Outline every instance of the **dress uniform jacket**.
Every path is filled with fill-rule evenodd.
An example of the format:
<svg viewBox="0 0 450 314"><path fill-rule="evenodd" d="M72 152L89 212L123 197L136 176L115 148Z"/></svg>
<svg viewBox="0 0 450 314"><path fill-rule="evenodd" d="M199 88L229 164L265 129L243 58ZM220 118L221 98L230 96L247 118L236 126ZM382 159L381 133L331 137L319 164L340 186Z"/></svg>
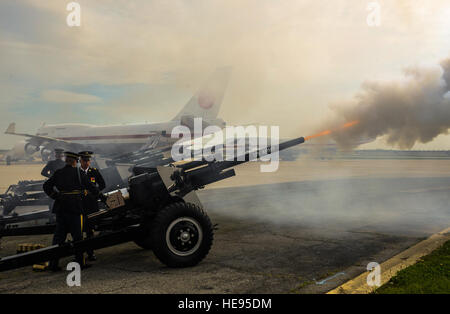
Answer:
<svg viewBox="0 0 450 314"><path fill-rule="evenodd" d="M104 189L106 185L104 180L101 174L97 168L89 167L87 171L85 171L80 168L81 173L86 175L91 184L95 184L99 191ZM88 215L95 212L99 209L98 205L97 196L90 192L83 196L83 202L84 214Z"/></svg>
<svg viewBox="0 0 450 314"><path fill-rule="evenodd" d="M77 167L73 167L67 164L65 167L56 171L51 178L46 181L43 186L45 193L51 198L55 200L52 210L55 213L63 213L82 214L83 210L82 197L86 190L97 198L99 194L98 188L90 182L87 176L79 171ZM56 186L57 191L54 190Z"/></svg>

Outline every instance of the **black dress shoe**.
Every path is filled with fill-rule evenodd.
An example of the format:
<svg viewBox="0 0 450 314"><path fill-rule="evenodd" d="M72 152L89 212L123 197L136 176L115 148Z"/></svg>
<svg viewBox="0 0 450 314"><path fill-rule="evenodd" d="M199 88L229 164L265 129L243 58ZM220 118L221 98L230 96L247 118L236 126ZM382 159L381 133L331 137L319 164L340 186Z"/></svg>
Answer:
<svg viewBox="0 0 450 314"><path fill-rule="evenodd" d="M96 261L97 259L95 254L91 254L93 255L89 255L87 259L90 261Z"/></svg>

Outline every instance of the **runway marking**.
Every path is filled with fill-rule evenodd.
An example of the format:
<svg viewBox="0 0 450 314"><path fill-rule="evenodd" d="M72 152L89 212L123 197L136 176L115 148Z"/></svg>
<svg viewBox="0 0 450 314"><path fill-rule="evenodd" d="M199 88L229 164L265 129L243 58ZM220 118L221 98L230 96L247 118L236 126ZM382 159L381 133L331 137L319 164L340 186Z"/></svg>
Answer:
<svg viewBox="0 0 450 314"><path fill-rule="evenodd" d="M416 263L421 257L429 254L450 239L450 227L442 231L432 235L428 238L418 243L381 264L381 286L387 282L401 270ZM365 294L373 292L376 287L371 287L367 285L367 277L370 271L365 271L365 272L330 291L326 294Z"/></svg>

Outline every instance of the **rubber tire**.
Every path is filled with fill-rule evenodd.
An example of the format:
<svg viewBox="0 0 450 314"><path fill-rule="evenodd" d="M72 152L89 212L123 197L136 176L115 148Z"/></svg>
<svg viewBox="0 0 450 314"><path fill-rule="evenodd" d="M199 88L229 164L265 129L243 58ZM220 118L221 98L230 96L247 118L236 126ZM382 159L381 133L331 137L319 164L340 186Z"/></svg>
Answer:
<svg viewBox="0 0 450 314"><path fill-rule="evenodd" d="M213 242L213 226L207 214L199 207L194 204L190 203L177 202L169 205L159 212L150 224L150 235L153 251L156 256L161 262L170 267L178 268L195 266L205 258L209 252ZM167 229L172 222L181 217L189 217L196 220L202 229L203 236L201 244L196 251L189 255L185 256L180 256L173 253L169 248L166 241L166 233Z"/></svg>

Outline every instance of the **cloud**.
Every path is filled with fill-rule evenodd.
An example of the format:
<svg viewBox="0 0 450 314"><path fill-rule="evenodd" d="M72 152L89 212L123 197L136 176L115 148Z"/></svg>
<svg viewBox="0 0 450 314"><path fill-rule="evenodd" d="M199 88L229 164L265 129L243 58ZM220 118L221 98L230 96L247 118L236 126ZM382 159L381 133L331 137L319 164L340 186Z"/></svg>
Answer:
<svg viewBox="0 0 450 314"><path fill-rule="evenodd" d="M55 103L77 104L85 104L102 102L102 99L98 97L93 95L77 93L61 90L46 90L41 93L41 100L43 101Z"/></svg>

